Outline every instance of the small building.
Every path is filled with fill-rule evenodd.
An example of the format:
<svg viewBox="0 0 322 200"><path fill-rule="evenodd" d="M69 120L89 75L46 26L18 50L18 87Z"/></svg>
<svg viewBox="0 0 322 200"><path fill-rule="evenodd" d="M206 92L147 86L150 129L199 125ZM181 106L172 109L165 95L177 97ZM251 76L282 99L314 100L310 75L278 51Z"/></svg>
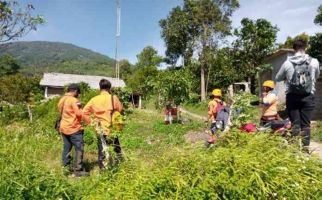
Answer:
<svg viewBox="0 0 322 200"><path fill-rule="evenodd" d="M287 58L288 57L294 55L294 51L291 49L280 49L278 50L267 57L266 60L267 63L272 65L273 69L263 72L260 76L260 86L262 85L265 80L275 80L275 77L282 65ZM312 119L316 120L317 119L322 119L322 76L319 76L321 77L317 80L316 87L316 108L313 114ZM285 104L286 99L285 90L285 83L283 82L279 82L277 83L276 84L276 90L278 91L279 101L281 104ZM261 93L261 88L260 91Z"/></svg>
<svg viewBox="0 0 322 200"><path fill-rule="evenodd" d="M228 87L228 92L230 97L233 97L235 93L240 92L250 92L250 82L238 82L234 83Z"/></svg>
<svg viewBox="0 0 322 200"><path fill-rule="evenodd" d="M74 74L52 73L44 73L43 77L40 82L40 86L44 87L45 89L45 98L49 98L53 96L60 96L64 94L64 87L72 83L78 83L83 82L88 84L91 89L99 89L99 81L102 79L106 79L110 81L112 85L112 87L118 87L123 88L126 86L124 81L121 79L114 78L102 76L80 75ZM138 93L133 93L129 98L129 102L130 102L136 107L141 107L141 95Z"/></svg>

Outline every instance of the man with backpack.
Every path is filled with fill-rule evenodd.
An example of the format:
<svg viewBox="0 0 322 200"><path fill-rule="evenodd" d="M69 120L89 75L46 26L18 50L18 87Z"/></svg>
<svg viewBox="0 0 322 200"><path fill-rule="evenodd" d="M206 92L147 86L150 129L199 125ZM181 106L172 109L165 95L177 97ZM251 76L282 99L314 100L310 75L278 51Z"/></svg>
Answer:
<svg viewBox="0 0 322 200"><path fill-rule="evenodd" d="M114 150L120 160L122 157L122 153L120 144L118 138L111 135L111 130L113 114L115 112L122 112L122 105L117 96L111 94L111 82L105 79L101 79L99 83L100 89L100 94L92 98L86 105L83 110L83 117L87 124L91 124L92 121L89 115L93 114L94 122L103 133L98 133L99 136L97 141L98 147L98 163L101 170L105 169L106 167L104 163L106 158L105 151L106 145L114 145Z"/></svg>
<svg viewBox="0 0 322 200"><path fill-rule="evenodd" d="M81 124L82 115L82 111L80 109L80 103L77 98L80 93L80 87L76 84L70 84L67 89L67 93L61 98L58 104L58 109L60 113L61 117L59 123L59 131L61 134L63 139L64 147L62 155L63 165L64 167L68 167L71 163L71 150L74 145L75 150L76 164L74 171L74 175L78 177L81 176L86 176L89 174L83 168L83 157L84 151L83 132L83 128Z"/></svg>
<svg viewBox="0 0 322 200"><path fill-rule="evenodd" d="M296 40L293 45L293 48L296 55L288 57L286 61L283 64L276 76L276 81L286 81L286 106L288 114L292 124L292 135L296 136L300 135L304 137L302 141L303 145L307 151L310 143L310 126L311 116L313 111L315 107L315 83L320 74L319 63L317 59L311 57L305 53L306 42L302 40Z"/></svg>

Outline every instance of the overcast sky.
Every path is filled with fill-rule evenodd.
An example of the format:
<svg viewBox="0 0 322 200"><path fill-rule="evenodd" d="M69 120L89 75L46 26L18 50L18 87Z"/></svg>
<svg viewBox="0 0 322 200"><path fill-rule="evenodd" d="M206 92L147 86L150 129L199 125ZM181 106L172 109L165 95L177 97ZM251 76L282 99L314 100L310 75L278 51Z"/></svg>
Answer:
<svg viewBox="0 0 322 200"><path fill-rule="evenodd" d="M43 15L47 21L46 25L40 27L36 32L32 33L20 40L34 41L38 40L45 41L57 41L71 43L103 54L113 58L115 54L115 23L116 19L115 8L115 0L19 0L23 4L32 3L36 9L35 12ZM121 31L119 57L127 59L134 64L136 61L136 56L145 46L150 45L156 48L162 56L164 55L165 47L160 35L159 20L166 17L171 9L176 6L182 4L182 0L121 0ZM284 42L287 36L294 36L305 31L308 34L313 34L317 32L322 32L322 27L314 25L313 20L317 12L317 8L322 2L321 0L240 0L240 7L234 14L232 19L234 28L240 26L240 20L245 17L253 19L264 18L269 20L281 30L278 33L278 42Z"/></svg>

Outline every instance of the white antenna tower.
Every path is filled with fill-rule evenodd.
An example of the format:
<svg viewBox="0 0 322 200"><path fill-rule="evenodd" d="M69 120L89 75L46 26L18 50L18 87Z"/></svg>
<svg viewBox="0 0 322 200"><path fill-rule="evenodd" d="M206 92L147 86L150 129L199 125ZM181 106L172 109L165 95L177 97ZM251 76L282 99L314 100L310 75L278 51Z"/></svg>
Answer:
<svg viewBox="0 0 322 200"><path fill-rule="evenodd" d="M115 68L116 76L117 80L119 80L120 72L118 58L118 46L119 40L118 42L120 35L120 27L121 13L120 0L116 0L116 38L115 55Z"/></svg>

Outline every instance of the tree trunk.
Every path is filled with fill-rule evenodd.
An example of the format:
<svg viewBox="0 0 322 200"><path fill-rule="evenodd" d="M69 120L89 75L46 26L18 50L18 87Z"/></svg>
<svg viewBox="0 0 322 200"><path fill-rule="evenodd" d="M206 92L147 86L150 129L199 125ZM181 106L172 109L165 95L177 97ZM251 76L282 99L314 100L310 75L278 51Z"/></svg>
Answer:
<svg viewBox="0 0 322 200"><path fill-rule="evenodd" d="M206 83L205 90L206 94L208 90L208 88L209 82L211 70L211 67L209 67L207 75Z"/></svg>
<svg viewBox="0 0 322 200"><path fill-rule="evenodd" d="M205 73L204 64L201 64L201 101L205 101L206 100L205 87Z"/></svg>
<svg viewBox="0 0 322 200"><path fill-rule="evenodd" d="M255 75L252 75L250 78L250 90L252 94L255 94L256 90L256 79Z"/></svg>

